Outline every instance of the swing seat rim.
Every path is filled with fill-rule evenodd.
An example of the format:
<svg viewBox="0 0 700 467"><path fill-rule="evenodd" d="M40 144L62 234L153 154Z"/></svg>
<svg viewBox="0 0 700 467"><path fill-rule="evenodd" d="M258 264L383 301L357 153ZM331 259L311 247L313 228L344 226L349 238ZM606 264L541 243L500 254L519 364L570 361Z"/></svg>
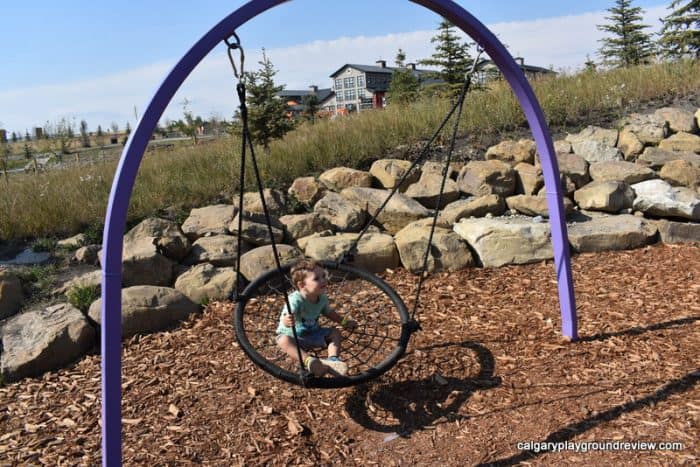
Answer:
<svg viewBox="0 0 700 467"><path fill-rule="evenodd" d="M408 311L404 302L395 290L381 278L361 268L335 261L322 260L316 262L324 268L354 274L359 278L372 284L379 289L390 299L400 318L401 332L399 339L394 349L380 363L357 374L348 376L316 377L312 375L302 375L284 369L271 362L258 352L250 342L245 332L244 317L246 304L256 296L255 292L265 283L277 276L287 276L293 264L288 264L280 269L274 268L257 277L239 294L234 313L234 327L237 340L242 350L252 362L268 373L277 378L292 384L312 388L330 389L354 386L375 379L390 370L400 359L405 353L412 333L411 322Z"/></svg>

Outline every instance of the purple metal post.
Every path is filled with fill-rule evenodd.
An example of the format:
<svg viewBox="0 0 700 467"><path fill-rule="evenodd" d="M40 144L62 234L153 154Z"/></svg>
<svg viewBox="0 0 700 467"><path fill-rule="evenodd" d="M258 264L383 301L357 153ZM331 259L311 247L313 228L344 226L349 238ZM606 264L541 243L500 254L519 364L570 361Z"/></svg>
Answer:
<svg viewBox="0 0 700 467"><path fill-rule="evenodd" d="M121 272L122 244L129 202L138 168L152 132L166 107L182 83L204 57L235 30L254 17L271 8L290 0L252 0L225 18L204 35L178 62L159 86L132 134L121 156L114 179L106 213L103 248L102 327L102 461L105 466L121 465ZM577 333L575 305L563 203L557 162L547 124L534 94L518 65L497 38L474 17L451 0L409 0L427 8L449 20L474 39L498 66L515 93L531 127L541 159L546 187L559 292L563 334L574 340L578 338Z"/></svg>

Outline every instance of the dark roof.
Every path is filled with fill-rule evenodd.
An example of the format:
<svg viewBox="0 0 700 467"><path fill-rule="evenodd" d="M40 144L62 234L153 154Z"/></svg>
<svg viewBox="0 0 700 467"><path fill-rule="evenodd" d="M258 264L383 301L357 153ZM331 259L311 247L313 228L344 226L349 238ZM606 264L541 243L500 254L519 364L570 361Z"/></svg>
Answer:
<svg viewBox="0 0 700 467"><path fill-rule="evenodd" d="M364 72L379 73L391 73L398 68L388 66L384 67L368 65L354 64L344 64L340 68L330 75L330 77L334 77L344 69L347 67L351 67ZM433 70L419 69L413 70L418 74L428 73Z"/></svg>
<svg viewBox="0 0 700 467"><path fill-rule="evenodd" d="M284 90L275 94L279 97L284 97L293 98L291 97L303 98L304 96L313 94L313 92L310 88L306 90ZM321 102L327 99L334 91L330 88L325 88L323 89L319 89L316 91L316 95L320 103Z"/></svg>
<svg viewBox="0 0 700 467"><path fill-rule="evenodd" d="M525 72L540 73L550 73L557 74L554 71L547 68L524 64L519 64L520 68ZM498 68L493 61L488 59L485 59L480 61L477 65L477 71L489 65Z"/></svg>

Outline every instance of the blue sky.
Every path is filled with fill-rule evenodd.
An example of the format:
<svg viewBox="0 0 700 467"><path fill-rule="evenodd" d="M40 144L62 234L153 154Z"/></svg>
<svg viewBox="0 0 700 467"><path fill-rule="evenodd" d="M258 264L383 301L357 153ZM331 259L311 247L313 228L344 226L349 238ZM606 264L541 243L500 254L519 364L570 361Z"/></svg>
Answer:
<svg viewBox="0 0 700 467"><path fill-rule="evenodd" d="M114 120L122 127L127 120L135 126L134 107L142 109L167 72L195 41L221 19L245 2L217 0L148 0L137 6L123 7L114 2L73 0L66 2L33 0L4 2L0 42L4 50L0 86L0 126L17 132L65 117L79 121L85 118L93 130L99 123L105 128ZM401 46L407 53L409 61L426 57L432 50L429 40L440 18L430 11L405 0L295 0L271 10L248 23L239 31L253 64L264 46L279 72L277 80L292 89L312 85L330 86L328 75L346 62L372 63L379 58L393 61L396 49ZM595 29L614 0L590 0L586 2L542 0L504 0L491 2L459 0L459 4L496 32L514 55L523 55L528 63L565 69L574 69L582 64L586 53L594 57L600 33ZM230 119L236 102L224 103L232 93L222 47L212 52L191 76L171 104L164 117L176 118L182 113L181 102L186 97L191 103L189 108L205 117L214 114ZM636 0L632 4L647 9L648 23L656 28L670 0Z"/></svg>

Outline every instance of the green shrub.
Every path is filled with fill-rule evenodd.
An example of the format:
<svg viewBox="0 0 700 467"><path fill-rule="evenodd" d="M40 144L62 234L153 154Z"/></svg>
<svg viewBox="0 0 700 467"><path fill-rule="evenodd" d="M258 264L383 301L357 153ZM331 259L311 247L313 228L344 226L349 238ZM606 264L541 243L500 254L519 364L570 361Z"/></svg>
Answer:
<svg viewBox="0 0 700 467"><path fill-rule="evenodd" d="M37 252L54 252L57 247L57 240L53 238L40 238L35 240L32 244L32 251Z"/></svg>
<svg viewBox="0 0 700 467"><path fill-rule="evenodd" d="M100 285L77 285L70 288L66 293L69 303L80 310L84 313L88 311L90 305L100 297Z"/></svg>

